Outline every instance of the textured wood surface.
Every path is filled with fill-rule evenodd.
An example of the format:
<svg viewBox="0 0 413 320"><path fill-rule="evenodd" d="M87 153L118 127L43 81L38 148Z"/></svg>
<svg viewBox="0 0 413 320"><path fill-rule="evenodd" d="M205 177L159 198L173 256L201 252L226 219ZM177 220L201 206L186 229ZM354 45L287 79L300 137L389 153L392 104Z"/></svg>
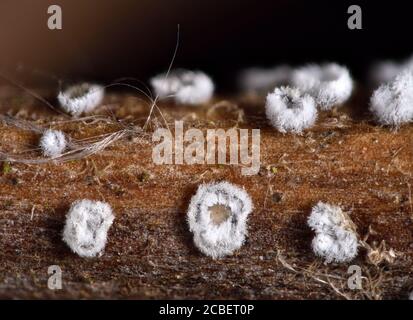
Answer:
<svg viewBox="0 0 413 320"><path fill-rule="evenodd" d="M196 108L180 107L167 103L159 103L163 115L171 127L174 120L183 119L186 126L202 128L261 128L261 168L259 174L249 177L241 175L240 166L220 165L155 165L152 161L152 127L144 134L132 135L116 142L101 152L87 158L61 163L31 164L12 163L4 165L0 175L0 298L179 298L212 299L219 298L280 299L405 298L413 283L413 212L411 191L413 182L413 125L407 125L396 131L376 125L368 118L366 95L358 94L342 109L321 113L317 125L300 136L278 133L267 124L263 111L263 99L256 97L225 97L240 108L232 112L207 112L210 106ZM213 260L199 253L194 246L185 219L188 202L201 182L226 180L244 187L251 196L255 207L249 219L249 235L245 245L232 256L219 260ZM398 256L395 260L374 265L363 248L352 264L360 265L364 277L362 290L350 290L347 286L347 265L326 265L312 254L310 245L313 234L305 223L312 206L320 200L340 205L350 213L361 238L371 230L367 243L374 248L384 239L387 250L393 248ZM40 102L20 92L3 88L1 92L1 111L46 128L51 122L72 137L79 139L123 129L114 119L124 119L124 123L144 124L149 109L145 103L126 94L111 94L97 113L111 118L110 123L101 120L77 122L61 122L68 119L50 110ZM82 198L104 200L113 207L116 218L110 230L104 255L96 259L84 259L74 255L60 239L66 213L72 201ZM8 125L3 121L0 125L0 151L12 154L35 148L39 138L37 134ZM59 265L63 272L63 290L55 291L47 289L48 265ZM31 158L41 158L38 149L20 155ZM163 125L163 119L156 113L157 125ZM240 110L244 111L244 121L240 121ZM223 100L217 97L213 103Z"/></svg>

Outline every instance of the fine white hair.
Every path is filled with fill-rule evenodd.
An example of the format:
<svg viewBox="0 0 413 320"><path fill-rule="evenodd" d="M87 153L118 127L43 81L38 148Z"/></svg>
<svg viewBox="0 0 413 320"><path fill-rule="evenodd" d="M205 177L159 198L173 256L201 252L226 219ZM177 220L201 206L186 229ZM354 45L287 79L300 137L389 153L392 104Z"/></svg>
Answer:
<svg viewBox="0 0 413 320"><path fill-rule="evenodd" d="M74 85L69 87L63 91L59 92L58 99L62 109L73 116L78 116L84 113L90 112L94 110L102 101L104 96L104 87L96 84L83 83L78 85Z"/></svg>
<svg viewBox="0 0 413 320"><path fill-rule="evenodd" d="M289 84L292 70L288 65L282 65L272 68L267 68L269 69L255 67L246 69L247 70L242 71L239 77L239 82L241 89L252 92L267 92L275 87Z"/></svg>
<svg viewBox="0 0 413 320"><path fill-rule="evenodd" d="M211 99L214 91L214 84L211 78L206 74L200 71L181 70L175 70L170 72L168 76L165 74L161 74L154 77L150 80L150 82L156 94L161 98L165 98L172 97L177 103L182 104L196 105L204 103Z"/></svg>
<svg viewBox="0 0 413 320"><path fill-rule="evenodd" d="M303 129L305 129L311 126L315 123L317 116L317 111L314 99L308 94L302 94L298 88L282 87L274 89L274 92L268 94L265 105L266 115L272 125L279 131L283 133L288 132L301 133Z"/></svg>
<svg viewBox="0 0 413 320"><path fill-rule="evenodd" d="M93 201L84 199L73 203L66 217L66 222L63 233L63 241L70 247L72 251L83 257L93 257L102 255L107 239L107 233L114 219L111 207L106 203L98 201Z"/></svg>
<svg viewBox="0 0 413 320"><path fill-rule="evenodd" d="M215 259L231 254L243 245L247 232L247 218L253 207L251 199L245 190L227 182L221 182L217 183L209 183L200 185L196 193L192 198L187 213L187 219L190 231L193 232L195 245L201 252ZM213 215L216 209L221 211L221 218L217 220Z"/></svg>
<svg viewBox="0 0 413 320"><path fill-rule="evenodd" d="M334 63L326 63L328 64L316 65L314 64L302 67L297 69L292 72L291 83L305 92L310 94L314 97L316 102L322 110L328 110L335 106L343 103L350 98L353 88L353 81L347 68Z"/></svg>
<svg viewBox="0 0 413 320"><path fill-rule="evenodd" d="M349 262L357 255L358 249L358 238L355 225L354 224L347 213L343 212L340 207L321 202L320 202L315 206L314 206L308 220L308 225L314 230L316 234L312 242L312 246L313 250L316 255L324 258L326 263L330 263L334 261L340 263Z"/></svg>
<svg viewBox="0 0 413 320"><path fill-rule="evenodd" d="M397 127L404 123L412 122L413 118L413 71L407 70L397 76L394 80L389 83L381 85L373 94L370 100L370 111L379 123L385 125L391 125Z"/></svg>
<svg viewBox="0 0 413 320"><path fill-rule="evenodd" d="M44 156L53 158L61 155L64 151L66 149L67 143L64 133L62 131L47 129L43 134L40 139L39 144L40 147Z"/></svg>

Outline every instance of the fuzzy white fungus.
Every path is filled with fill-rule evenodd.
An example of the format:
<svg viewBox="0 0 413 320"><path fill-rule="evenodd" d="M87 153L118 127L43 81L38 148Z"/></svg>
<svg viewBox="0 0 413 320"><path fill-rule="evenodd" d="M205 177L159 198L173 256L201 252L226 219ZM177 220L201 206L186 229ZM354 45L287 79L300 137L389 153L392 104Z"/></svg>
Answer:
<svg viewBox="0 0 413 320"><path fill-rule="evenodd" d="M243 245L247 232L247 218L252 209L252 202L249 196L245 190L238 187L227 182L201 184L196 193L192 198L187 213L187 219L190 231L194 234L194 243L201 252L215 259L231 254Z"/></svg>
<svg viewBox="0 0 413 320"><path fill-rule="evenodd" d="M214 91L214 83L208 75L200 71L180 70L175 70L170 72L168 76L161 74L154 77L150 80L150 82L156 94L161 98L165 98L172 97L177 103L182 104L196 105L204 103L211 99Z"/></svg>
<svg viewBox="0 0 413 320"><path fill-rule="evenodd" d="M413 71L407 70L398 75L392 82L380 86L373 94L370 100L370 110L378 122L384 125L400 126L401 124L411 122L413 119Z"/></svg>
<svg viewBox="0 0 413 320"><path fill-rule="evenodd" d="M59 156L63 153L66 148L67 143L63 131L47 129L43 134L40 139L39 144L40 147L44 156L53 158Z"/></svg>
<svg viewBox="0 0 413 320"><path fill-rule="evenodd" d="M240 75L239 79L240 87L244 90L252 92L267 92L278 86L287 85L290 83L291 73L291 68L287 65L281 65L273 68L266 69L264 68L250 68L243 71Z"/></svg>
<svg viewBox="0 0 413 320"><path fill-rule="evenodd" d="M106 203L98 201L93 201L84 199L73 203L66 217L66 222L63 233L63 241L70 247L72 251L83 257L93 257L102 255L107 239L107 233L114 219L111 207Z"/></svg>
<svg viewBox="0 0 413 320"><path fill-rule="evenodd" d="M310 65L299 68L293 71L291 78L291 84L312 95L322 110L328 110L335 106L343 103L350 98L353 88L353 81L347 68L334 63L327 63L329 64L317 65Z"/></svg>
<svg viewBox="0 0 413 320"><path fill-rule="evenodd" d="M272 125L279 131L283 133L288 132L301 133L303 129L305 129L311 126L315 123L317 116L317 111L314 99L310 95L301 93L298 88L282 87L281 88L277 88L267 96L265 108L267 117Z"/></svg>
<svg viewBox="0 0 413 320"><path fill-rule="evenodd" d="M373 86L377 86L388 83L394 80L396 76L404 71L413 69L413 57L410 58L400 63L393 61L387 60L376 63L371 67L369 75L370 82Z"/></svg>
<svg viewBox="0 0 413 320"><path fill-rule="evenodd" d="M392 61L383 61L373 65L371 69L369 77L370 77L370 83L374 86L382 85L391 81L402 71L402 66Z"/></svg>
<svg viewBox="0 0 413 320"><path fill-rule="evenodd" d="M104 96L104 87L99 85L86 83L81 83L83 84L70 86L66 90L59 92L58 97L59 102L63 110L70 114L74 116L78 116L84 113L90 112L94 110L102 101Z"/></svg>
<svg viewBox="0 0 413 320"><path fill-rule="evenodd" d="M312 246L313 250L316 255L324 258L326 263L337 262L341 263L350 261L357 255L358 249L358 238L355 225L350 218L347 213L343 212L340 207L320 202L315 206L313 208L311 214L308 219L308 225L315 231L316 235L312 242Z"/></svg>

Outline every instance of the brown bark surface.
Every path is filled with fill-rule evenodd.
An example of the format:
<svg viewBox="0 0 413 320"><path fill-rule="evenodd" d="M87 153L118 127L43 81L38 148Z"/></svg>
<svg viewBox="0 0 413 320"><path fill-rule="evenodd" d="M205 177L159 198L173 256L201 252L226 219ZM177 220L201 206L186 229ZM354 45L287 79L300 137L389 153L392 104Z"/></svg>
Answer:
<svg viewBox="0 0 413 320"><path fill-rule="evenodd" d="M358 93L347 105L334 111L321 113L316 125L302 135L280 134L268 125L263 111L264 99L256 97L225 97L237 106L231 109L219 108L209 113L211 105L196 108L176 106L172 103L159 103L163 116L172 129L174 120L185 120L185 127L208 128L261 128L261 168L258 175L242 176L240 165L157 165L153 164L151 134L156 126L166 126L157 109L146 131L128 135L110 145L106 149L84 159L40 164L3 163L0 173L0 298L111 298L280 299L405 298L413 283L413 206L412 202L413 142L413 125L406 125L396 131L376 124L369 119L366 96ZM244 187L252 197L255 208L250 216L248 227L249 234L245 245L232 256L217 260L204 256L195 248L185 218L189 200L202 182L225 180ZM100 118L70 121L30 96L4 87L0 94L1 112L44 128L59 128L74 139L81 139L119 130L132 123L143 126L150 107L140 100L125 94L110 94L95 114L103 115L107 121ZM350 290L347 285L348 265L324 264L311 251L312 232L305 222L312 208L319 200L340 205L352 216L361 238L368 234L370 249L362 248L353 263L360 266L364 277L362 290ZM60 239L67 211L73 201L84 198L107 201L112 207L116 217L108 235L108 242L103 256L94 260L77 257ZM20 159L43 159L37 147L39 134L6 123L4 119L0 124L0 150ZM47 288L47 268L51 265L59 265L63 272L63 290L54 291ZM391 248L396 252L396 260L374 264L380 255L383 259ZM384 239L386 247L378 246ZM224 99L216 98L212 105Z"/></svg>

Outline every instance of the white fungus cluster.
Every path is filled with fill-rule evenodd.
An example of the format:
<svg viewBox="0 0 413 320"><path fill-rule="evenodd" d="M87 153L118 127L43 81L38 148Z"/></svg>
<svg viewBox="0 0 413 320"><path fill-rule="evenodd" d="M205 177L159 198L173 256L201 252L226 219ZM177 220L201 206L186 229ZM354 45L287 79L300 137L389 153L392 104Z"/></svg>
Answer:
<svg viewBox="0 0 413 320"><path fill-rule="evenodd" d="M250 68L243 71L240 75L239 81L241 89L251 92L267 92L275 87L289 84L292 70L288 65L282 65L267 69L263 68Z"/></svg>
<svg viewBox="0 0 413 320"><path fill-rule="evenodd" d="M104 96L104 87L99 85L86 83L81 83L83 84L70 86L65 90L58 93L58 99L62 109L66 112L74 116L78 116L84 113L90 112L94 110L102 101Z"/></svg>
<svg viewBox="0 0 413 320"><path fill-rule="evenodd" d="M413 70L413 57L410 58L400 63L393 61L382 61L375 64L372 67L369 74L370 82L373 86L376 86L388 83L394 80L396 77L398 75L404 71L409 70Z"/></svg>
<svg viewBox="0 0 413 320"><path fill-rule="evenodd" d="M195 105L204 103L211 99L214 91L214 83L208 75L200 71L180 70L171 71L166 77L166 74L161 74L154 77L150 80L152 86L157 96L161 98L173 97L176 102L180 104L184 104Z"/></svg>
<svg viewBox="0 0 413 320"><path fill-rule="evenodd" d="M102 255L107 239L107 233L114 219L111 207L106 203L98 201L93 201L84 199L73 203L66 217L66 222L63 233L63 241L66 242L73 252L77 253L80 257L93 257Z"/></svg>
<svg viewBox="0 0 413 320"><path fill-rule="evenodd" d="M313 96L317 104L323 110L330 110L333 106L344 103L351 95L353 88L353 81L347 68L334 63L327 63L329 64L317 65L310 65L299 68L293 71L291 77L291 83L292 85Z"/></svg>
<svg viewBox="0 0 413 320"><path fill-rule="evenodd" d="M384 61L378 63L373 66L371 70L369 75L371 84L375 86L387 83L393 80L402 70L400 65L392 61Z"/></svg>
<svg viewBox="0 0 413 320"><path fill-rule="evenodd" d="M288 132L301 133L303 129L305 129L311 126L315 123L317 116L317 111L314 99L310 95L301 93L298 88L282 87L274 89L274 92L268 94L265 107L267 117L272 125L279 131L283 133Z"/></svg>
<svg viewBox="0 0 413 320"><path fill-rule="evenodd" d="M194 237L194 243L201 252L215 259L231 254L236 250L240 248L244 242L247 232L247 218L252 209L252 202L249 196L245 190L238 187L227 182L201 184L196 193L192 198L187 213L187 219L190 229L193 233Z"/></svg>
<svg viewBox="0 0 413 320"><path fill-rule="evenodd" d="M40 139L39 144L40 147L44 156L53 158L61 155L65 151L67 144L65 136L63 132L58 130L54 130L48 129L43 134Z"/></svg>
<svg viewBox="0 0 413 320"><path fill-rule="evenodd" d="M315 254L324 258L326 263L337 262L341 263L350 261L357 255L358 249L358 239L355 225L351 220L347 213L343 212L340 207L320 202L315 206L313 208L311 214L308 219L308 225L315 231L316 235L312 242L312 247Z"/></svg>
<svg viewBox="0 0 413 320"><path fill-rule="evenodd" d="M412 122L413 118L413 71L407 70L397 76L394 80L389 83L381 85L373 94L370 100L370 110L378 122L384 125L391 125L397 127L404 123Z"/></svg>

